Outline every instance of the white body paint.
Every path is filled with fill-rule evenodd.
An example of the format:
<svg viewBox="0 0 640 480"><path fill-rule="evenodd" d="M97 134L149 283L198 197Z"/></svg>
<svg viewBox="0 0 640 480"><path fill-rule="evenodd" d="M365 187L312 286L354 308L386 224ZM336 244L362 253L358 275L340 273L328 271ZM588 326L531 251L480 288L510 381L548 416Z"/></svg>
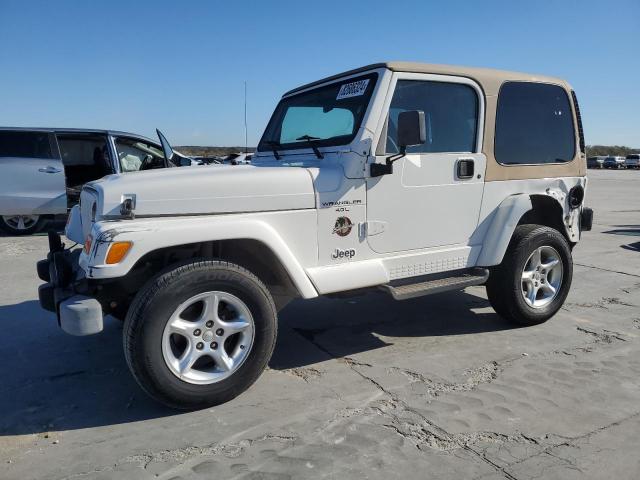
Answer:
<svg viewBox="0 0 640 480"><path fill-rule="evenodd" d="M319 148L325 158L319 159L311 149L283 150L279 161L270 151L257 152L251 166L161 170L111 176L88 185L82 193L81 207L73 209L67 235L81 244L90 233L94 239L90 252L81 254L80 264L90 278L100 279L124 277L142 256L160 248L200 242L233 239L256 239L271 249L284 267L301 297L308 298L323 294L385 284L393 280L500 263L517 222L531 207L530 194L551 197L561 205L568 238L577 243L579 209L570 211L566 200L568 189L579 184L586 188L586 177L575 177L485 182L486 155L482 152L485 98L479 85L468 78L440 75L394 72L380 67L378 80L361 126L352 142L347 146ZM479 98L478 135L475 152L410 154L395 163L393 174L371 178L368 165L384 161L376 153L397 79L424 80L464 83L475 89ZM107 250L113 240L134 242L131 250L119 264L105 265ZM455 165L459 159L474 159L475 175L468 179L456 178ZM135 195L135 219L117 219L124 195ZM341 216L349 219L347 226L335 224ZM354 74L334 81L346 82ZM95 221L90 217L95 202Z"/></svg>

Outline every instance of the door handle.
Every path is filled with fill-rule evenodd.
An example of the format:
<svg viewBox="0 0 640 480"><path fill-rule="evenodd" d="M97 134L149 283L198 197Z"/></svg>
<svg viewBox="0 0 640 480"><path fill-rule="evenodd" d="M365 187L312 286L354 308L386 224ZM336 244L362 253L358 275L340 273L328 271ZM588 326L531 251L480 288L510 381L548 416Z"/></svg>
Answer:
<svg viewBox="0 0 640 480"><path fill-rule="evenodd" d="M458 159L456 163L456 174L458 179L471 179L474 175L474 160L467 158Z"/></svg>
<svg viewBox="0 0 640 480"><path fill-rule="evenodd" d="M58 173L62 170L52 166L46 166L48 167L40 168L38 170L39 172L44 173Z"/></svg>

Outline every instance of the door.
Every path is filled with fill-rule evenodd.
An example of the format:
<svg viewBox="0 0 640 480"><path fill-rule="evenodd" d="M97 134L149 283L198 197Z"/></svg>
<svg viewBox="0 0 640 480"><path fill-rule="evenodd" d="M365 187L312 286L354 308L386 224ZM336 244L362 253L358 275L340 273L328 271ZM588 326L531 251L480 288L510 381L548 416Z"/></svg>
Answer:
<svg viewBox="0 0 640 480"><path fill-rule="evenodd" d="M417 110L423 111L425 116L426 140L424 144L408 147L406 156L395 161L392 174L367 179L367 240L372 249L379 253L399 252L439 246L466 245L477 226L484 185L486 158L480 151L484 112L484 100L479 86L467 79L447 76L416 74L398 74L391 86L393 93L388 101L386 121L380 138L375 161L383 164L388 157L398 154L396 126L399 112Z"/></svg>
<svg viewBox="0 0 640 480"><path fill-rule="evenodd" d="M64 197L64 176L61 163L55 154L55 150L52 146L52 136L49 132L18 130L2 130L0 134L0 215L11 215L62 214L66 212Z"/></svg>

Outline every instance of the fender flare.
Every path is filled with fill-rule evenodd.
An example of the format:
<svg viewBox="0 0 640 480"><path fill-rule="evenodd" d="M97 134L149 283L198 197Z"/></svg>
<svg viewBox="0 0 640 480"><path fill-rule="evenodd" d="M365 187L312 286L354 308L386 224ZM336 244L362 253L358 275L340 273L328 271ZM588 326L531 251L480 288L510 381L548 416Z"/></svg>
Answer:
<svg viewBox="0 0 640 480"><path fill-rule="evenodd" d="M95 241L89 254L82 252L80 259L80 264L87 274L87 278L96 279L116 278L125 276L144 255L160 249L188 244L218 240L248 239L260 242L271 250L289 275L294 285L303 298L317 298L318 293L295 256L275 229L266 222L259 219L237 218L218 219L214 222L203 223L201 216L189 218L155 221L144 220L138 221L134 220L121 223L116 227L108 223L98 223L94 226L92 234ZM112 241L133 241L133 248L120 263L113 265L104 264L108 248Z"/></svg>
<svg viewBox="0 0 640 480"><path fill-rule="evenodd" d="M493 213L493 217L483 241L483 245L477 261L477 265L486 267L500 264L503 258L513 234L522 216L533 208L531 199L529 194L517 194L508 197L502 201Z"/></svg>

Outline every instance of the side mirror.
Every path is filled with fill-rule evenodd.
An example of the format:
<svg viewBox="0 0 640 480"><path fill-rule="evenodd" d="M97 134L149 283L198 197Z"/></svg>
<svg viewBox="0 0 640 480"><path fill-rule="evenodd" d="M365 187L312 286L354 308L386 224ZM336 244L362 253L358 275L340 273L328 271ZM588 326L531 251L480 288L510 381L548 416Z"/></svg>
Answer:
<svg viewBox="0 0 640 480"><path fill-rule="evenodd" d="M179 166L182 167L187 166L191 166L192 164L192 160L188 158L182 157L180 157L179 162Z"/></svg>
<svg viewBox="0 0 640 480"><path fill-rule="evenodd" d="M424 144L426 140L425 116L423 111L416 110L412 111L401 112L398 117L397 133L398 143L402 154L406 152L406 147L411 146Z"/></svg>

